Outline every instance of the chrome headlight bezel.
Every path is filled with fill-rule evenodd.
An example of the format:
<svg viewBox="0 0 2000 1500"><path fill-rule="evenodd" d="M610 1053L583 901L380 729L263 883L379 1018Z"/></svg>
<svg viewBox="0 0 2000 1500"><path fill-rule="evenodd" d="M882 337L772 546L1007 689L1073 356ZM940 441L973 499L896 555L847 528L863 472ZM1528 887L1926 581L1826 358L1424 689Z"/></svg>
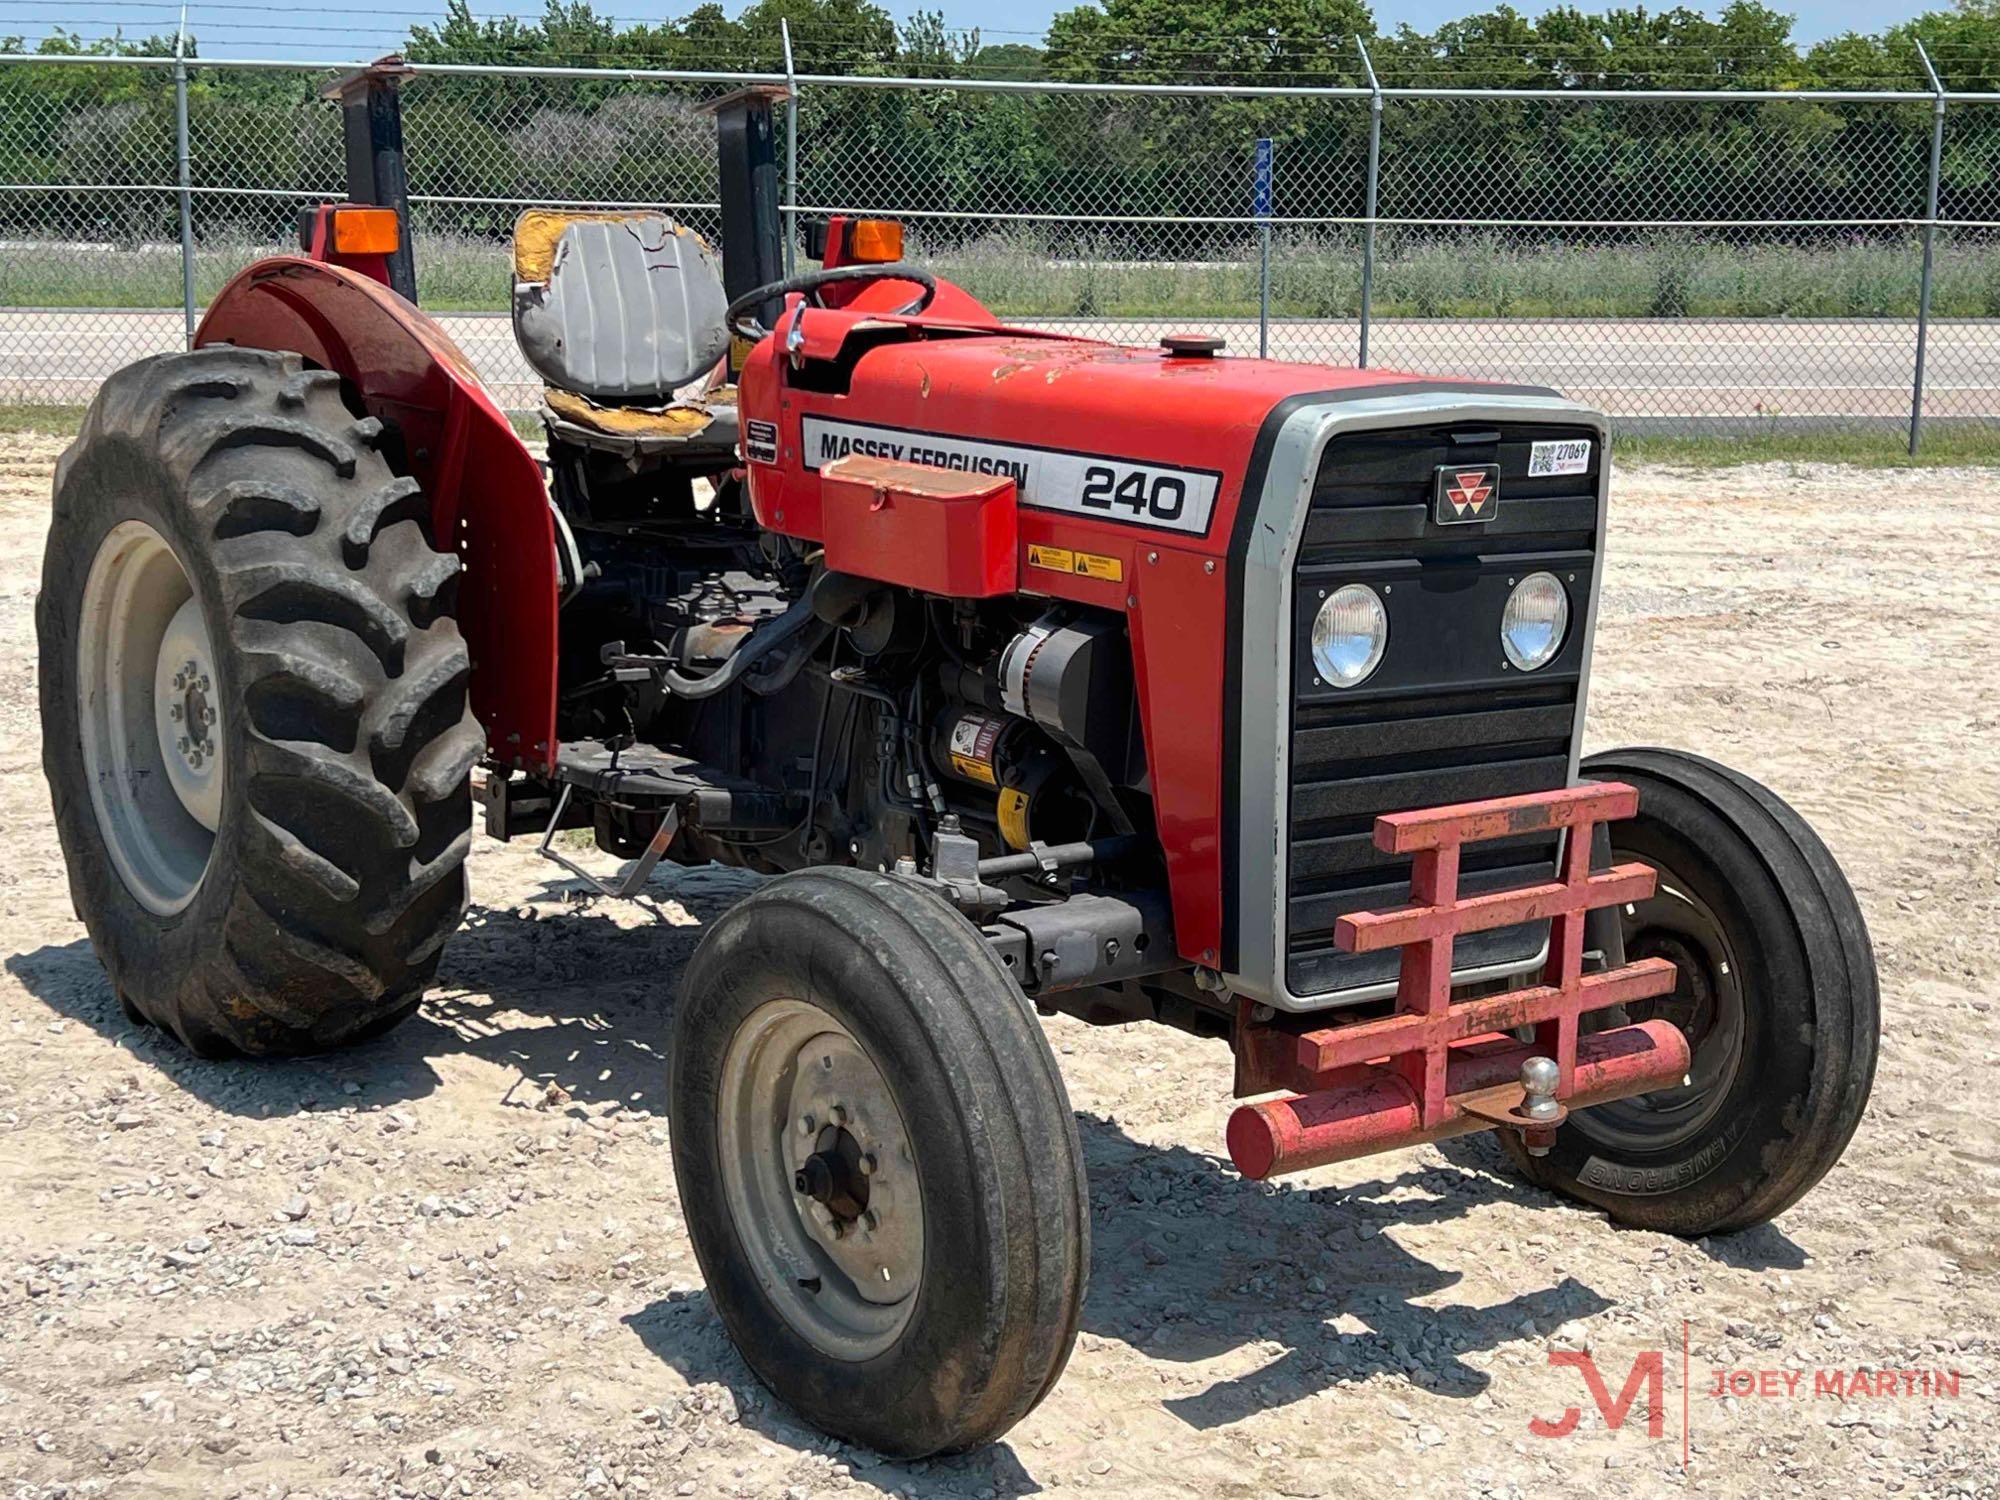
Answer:
<svg viewBox="0 0 2000 1500"><path fill-rule="evenodd" d="M1568 637L1572 611L1566 587L1553 572L1538 571L1521 578L1511 589L1502 612L1498 632L1503 653L1511 667L1523 672L1539 671L1560 655Z"/></svg>
<svg viewBox="0 0 2000 1500"><path fill-rule="evenodd" d="M1352 688L1366 681L1381 665L1389 639L1389 619L1382 597L1372 586L1351 582L1333 591L1320 605L1313 618L1308 637L1309 650L1315 672L1324 684L1338 688Z"/></svg>

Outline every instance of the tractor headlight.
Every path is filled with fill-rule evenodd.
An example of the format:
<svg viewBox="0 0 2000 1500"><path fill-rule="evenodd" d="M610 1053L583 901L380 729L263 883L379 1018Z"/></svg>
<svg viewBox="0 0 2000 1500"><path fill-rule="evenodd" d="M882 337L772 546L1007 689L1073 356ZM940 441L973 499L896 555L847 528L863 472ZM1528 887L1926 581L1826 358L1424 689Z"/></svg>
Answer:
<svg viewBox="0 0 2000 1500"><path fill-rule="evenodd" d="M1311 654L1316 671L1329 685L1349 688L1366 679L1381 663L1388 636L1388 620L1382 600L1370 586L1351 583L1336 590L1321 605L1313 621L1310 638Z"/></svg>
<svg viewBox="0 0 2000 1500"><path fill-rule="evenodd" d="M1520 671L1533 671L1547 664L1561 650L1568 626L1569 606L1565 588L1552 573L1538 572L1522 578L1509 595L1500 624L1501 645L1509 662Z"/></svg>

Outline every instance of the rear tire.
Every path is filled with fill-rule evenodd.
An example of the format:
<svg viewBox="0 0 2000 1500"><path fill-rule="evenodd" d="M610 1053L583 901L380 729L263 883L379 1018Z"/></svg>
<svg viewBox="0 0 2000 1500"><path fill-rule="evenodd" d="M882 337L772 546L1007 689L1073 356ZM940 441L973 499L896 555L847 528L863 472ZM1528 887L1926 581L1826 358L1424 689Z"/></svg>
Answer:
<svg viewBox="0 0 2000 1500"><path fill-rule="evenodd" d="M336 374L304 369L299 356L222 347L140 361L107 379L59 466L38 613L45 770L77 908L126 1012L169 1028L201 1056L308 1052L379 1033L415 1009L464 907L472 767L485 743L467 708L468 656L451 615L458 560L433 549L425 533L428 509L414 481L396 477L381 454L382 424L348 410Z"/></svg>
<svg viewBox="0 0 2000 1500"><path fill-rule="evenodd" d="M840 868L813 868L774 880L716 922L688 967L672 1043L671 1118L674 1161L682 1206L711 1297L746 1363L777 1396L822 1430L903 1458L965 1449L999 1438L1051 1389L1075 1341L1089 1259L1087 1190L1074 1120L1048 1045L1023 995L975 928L933 889L907 879Z"/></svg>
<svg viewBox="0 0 2000 1500"><path fill-rule="evenodd" d="M1806 822L1775 794L1742 774L1683 751L1627 748L1590 757L1581 768L1587 779L1625 781L1640 790L1638 817L1610 826L1614 859L1652 864L1661 874L1657 896L1622 912L1627 957L1669 957L1679 972L1674 995L1626 1007L1626 1020L1667 1019L1688 1031L1693 1051L1689 1085L1579 1111L1563 1126L1549 1155L1531 1158L1511 1131L1499 1135L1525 1177L1605 1210L1622 1223L1688 1236L1736 1231L1767 1221L1801 1198L1838 1160L1858 1125L1872 1086L1879 1032L1878 978L1863 914L1832 855Z"/></svg>

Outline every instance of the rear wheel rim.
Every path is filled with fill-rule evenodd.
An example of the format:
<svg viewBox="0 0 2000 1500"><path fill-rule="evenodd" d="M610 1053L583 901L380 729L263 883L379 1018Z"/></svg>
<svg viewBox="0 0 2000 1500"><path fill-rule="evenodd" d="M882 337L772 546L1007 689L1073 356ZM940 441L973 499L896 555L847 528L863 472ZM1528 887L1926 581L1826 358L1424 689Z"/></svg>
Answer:
<svg viewBox="0 0 2000 1500"><path fill-rule="evenodd" d="M892 1346L909 1322L922 1278L925 1214L913 1147L885 1078L851 1033L827 1012L807 1000L779 999L762 1004L738 1027L723 1057L718 1103L718 1146L726 1204L751 1271L782 1318L822 1355L849 1361L868 1360Z"/></svg>
<svg viewBox="0 0 2000 1500"><path fill-rule="evenodd" d="M216 657L187 571L161 534L144 521L128 520L110 529L98 547L83 588L78 633L77 705L80 742L93 808L109 860L132 896L155 915L170 916L188 906L205 875L220 818L225 774Z"/></svg>

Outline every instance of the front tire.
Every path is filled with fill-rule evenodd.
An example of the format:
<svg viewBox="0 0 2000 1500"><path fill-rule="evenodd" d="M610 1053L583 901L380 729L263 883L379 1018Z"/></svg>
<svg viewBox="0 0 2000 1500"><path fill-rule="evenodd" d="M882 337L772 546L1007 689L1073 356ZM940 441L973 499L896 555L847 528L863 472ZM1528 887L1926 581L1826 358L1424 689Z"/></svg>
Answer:
<svg viewBox="0 0 2000 1500"><path fill-rule="evenodd" d="M335 373L305 369L299 356L223 347L146 359L107 379L59 466L37 615L45 766L75 904L126 1012L169 1028L200 1055L304 1053L376 1034L414 1010L463 911L470 826L469 770L485 746L467 706L469 659L451 615L458 561L430 546L423 495L380 454L382 424L348 410Z"/></svg>
<svg viewBox="0 0 2000 1500"><path fill-rule="evenodd" d="M1088 1264L1088 1199L1075 1123L1048 1045L1023 995L973 926L932 889L909 879L818 867L776 879L717 921L690 963L674 1028L670 1103L674 1164L685 1216L712 1299L746 1363L774 1393L822 1430L900 1457L961 1450L996 1439L1042 1399L1060 1372L1076 1336Z"/></svg>
<svg viewBox="0 0 2000 1500"><path fill-rule="evenodd" d="M1693 1055L1687 1084L1577 1112L1560 1131L1549 1155L1531 1158L1513 1132L1500 1132L1504 1146L1528 1179L1606 1210L1622 1223L1688 1236L1738 1231L1766 1221L1798 1201L1837 1161L1858 1125L1872 1085L1879 1033L1879 994L1873 954L1861 909L1832 855L1806 822L1778 796L1744 775L1697 756L1665 749L1626 749L1593 756L1581 768L1589 779L1627 782L1640 791L1638 817L1611 826L1613 858L1650 864L1660 873L1656 896L1621 911L1627 959L1665 956L1677 965L1674 994L1625 1008L1627 1020L1668 1019L1688 1033Z"/></svg>

